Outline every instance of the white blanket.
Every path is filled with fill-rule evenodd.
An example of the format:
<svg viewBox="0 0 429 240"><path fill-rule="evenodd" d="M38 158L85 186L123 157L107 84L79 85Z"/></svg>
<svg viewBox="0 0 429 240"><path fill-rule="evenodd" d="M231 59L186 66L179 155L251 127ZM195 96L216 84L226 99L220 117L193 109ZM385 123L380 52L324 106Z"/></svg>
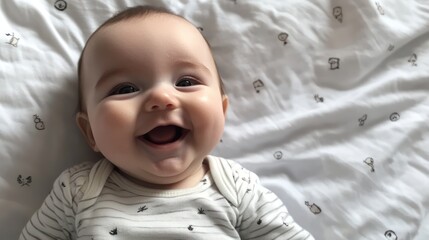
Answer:
<svg viewBox="0 0 429 240"><path fill-rule="evenodd" d="M77 103L76 62L87 38L103 21L122 8L142 3L163 6L188 19L198 27L211 45L230 100L226 129L222 141L212 154L236 160L259 175L264 185L280 196L296 221L319 239L428 240L429 234L429 0L347 0L339 1L323 0L255 1L237 0L200 1L143 0L89 1L67 0L5 0L0 2L0 225L1 239L16 239L28 219L41 204L59 173L66 168L79 162L98 159L86 145L74 122Z"/></svg>

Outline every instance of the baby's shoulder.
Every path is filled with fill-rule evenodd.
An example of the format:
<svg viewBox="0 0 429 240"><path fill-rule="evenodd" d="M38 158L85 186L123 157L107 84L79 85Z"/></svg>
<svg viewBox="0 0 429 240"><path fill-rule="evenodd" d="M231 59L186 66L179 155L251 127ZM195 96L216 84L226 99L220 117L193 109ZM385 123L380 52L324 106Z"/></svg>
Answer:
<svg viewBox="0 0 429 240"><path fill-rule="evenodd" d="M56 180L54 184L54 191L58 187L62 189L62 191L67 190L72 195L76 195L80 191L81 191L83 186L87 184L90 178L91 174L94 170L103 160L93 161L83 162L75 165L63 171Z"/></svg>
<svg viewBox="0 0 429 240"><path fill-rule="evenodd" d="M92 168L99 162L97 161L86 161L88 162L83 162L75 165L65 170L60 174L60 178L66 178L70 180L68 181L74 181L78 179L83 179L88 178Z"/></svg>
<svg viewBox="0 0 429 240"><path fill-rule="evenodd" d="M247 169L237 162L232 160L226 159L219 157L210 156L210 160L211 162L210 166L212 171L217 172L227 178L233 178L235 185L240 184L244 182L250 184L259 184L259 177L253 172Z"/></svg>
<svg viewBox="0 0 429 240"><path fill-rule="evenodd" d="M87 161L75 165L65 170L68 172L72 175L81 174L84 172L89 172L91 169L98 161Z"/></svg>
<svg viewBox="0 0 429 240"><path fill-rule="evenodd" d="M250 195L254 193L250 191L256 189L260 187L260 183L259 179L257 175L251 171L247 169L240 164L234 161L218 157L210 156L209 159L210 171L216 185L220 191L233 205L237 207L241 204L241 199L246 195Z"/></svg>

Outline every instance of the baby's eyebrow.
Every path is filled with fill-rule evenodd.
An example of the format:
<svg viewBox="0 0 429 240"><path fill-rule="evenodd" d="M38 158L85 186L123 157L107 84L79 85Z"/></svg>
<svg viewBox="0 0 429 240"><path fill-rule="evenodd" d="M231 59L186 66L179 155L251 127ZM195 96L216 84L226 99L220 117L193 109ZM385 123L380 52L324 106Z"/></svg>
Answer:
<svg viewBox="0 0 429 240"><path fill-rule="evenodd" d="M199 69L203 71L208 74L211 74L211 72L209 68L204 65L203 64L188 60L184 59L178 59L173 62L175 67L182 68L186 68Z"/></svg>
<svg viewBox="0 0 429 240"><path fill-rule="evenodd" d="M115 77L113 76L119 75L125 71L124 69L120 69L116 68L118 69L113 69L109 70L102 74L100 78L98 79L96 83L95 88L99 88L101 84L102 85L105 82L110 78Z"/></svg>

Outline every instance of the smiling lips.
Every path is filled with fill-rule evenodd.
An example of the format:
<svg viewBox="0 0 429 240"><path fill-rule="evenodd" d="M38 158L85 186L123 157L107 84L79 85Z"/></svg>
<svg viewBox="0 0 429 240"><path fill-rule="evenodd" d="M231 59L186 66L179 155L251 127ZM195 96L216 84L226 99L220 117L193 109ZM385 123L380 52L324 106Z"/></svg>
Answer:
<svg viewBox="0 0 429 240"><path fill-rule="evenodd" d="M188 130L178 126L172 125L168 125L166 126L160 126L156 127L147 133L139 137L139 139L149 143L152 145L166 145L177 141L184 138L188 132Z"/></svg>

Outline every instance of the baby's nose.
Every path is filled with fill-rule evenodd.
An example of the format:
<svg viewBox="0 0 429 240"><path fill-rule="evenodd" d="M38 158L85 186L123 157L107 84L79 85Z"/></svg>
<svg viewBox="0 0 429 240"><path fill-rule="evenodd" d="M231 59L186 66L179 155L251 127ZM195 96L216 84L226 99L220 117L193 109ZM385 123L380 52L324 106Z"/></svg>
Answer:
<svg viewBox="0 0 429 240"><path fill-rule="evenodd" d="M158 88L153 90L152 90L148 96L145 102L145 106L144 106L146 111L156 111L169 110L174 109L178 107L179 103L176 97L172 92L164 88Z"/></svg>

